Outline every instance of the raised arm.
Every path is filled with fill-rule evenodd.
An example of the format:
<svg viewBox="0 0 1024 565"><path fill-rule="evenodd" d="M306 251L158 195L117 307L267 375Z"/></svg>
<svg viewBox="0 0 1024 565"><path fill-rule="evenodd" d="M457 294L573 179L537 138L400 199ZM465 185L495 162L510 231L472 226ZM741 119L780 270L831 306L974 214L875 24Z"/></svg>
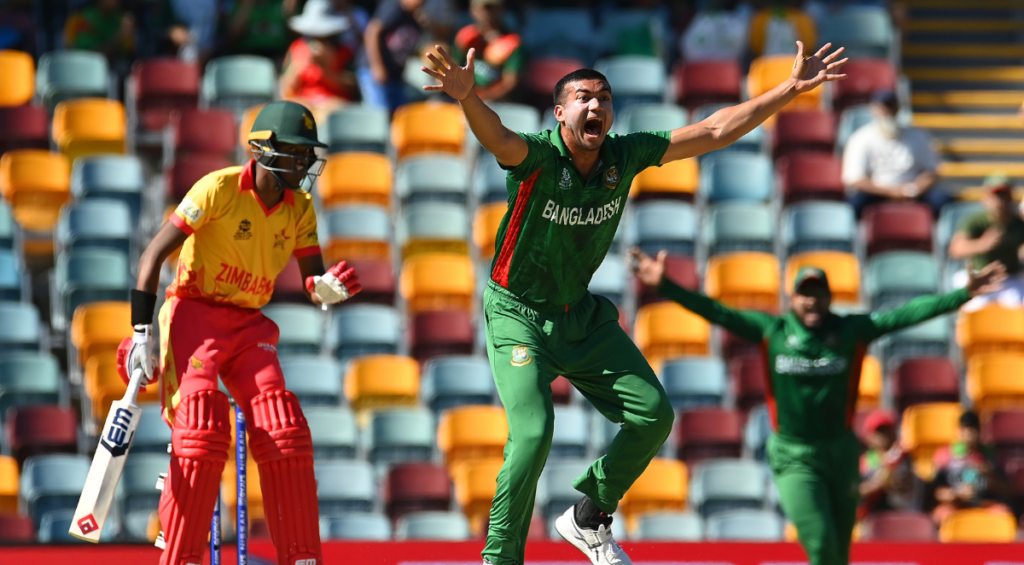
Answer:
<svg viewBox="0 0 1024 565"><path fill-rule="evenodd" d="M475 49L470 49L467 54L467 63L465 67L459 66L445 49L438 45L434 47L444 61L440 60L431 52L425 56L437 70L422 66L421 70L436 79L441 84L424 86L424 90L444 92L459 102L470 128L483 147L495 156L499 164L509 168L517 166L526 159L528 152L527 143L517 134L503 125L496 113L485 104L475 91L475 69L474 65Z"/></svg>
<svg viewBox="0 0 1024 565"><path fill-rule="evenodd" d="M791 77L768 92L738 105L722 109L700 122L673 130L669 146L662 159L661 164L696 156L728 146L752 130L795 98L801 93L809 91L825 82L845 79L846 74L835 74L849 59L836 60L845 50L841 47L828 55L831 43L826 44L811 57L804 57L804 44L797 40L798 50Z"/></svg>

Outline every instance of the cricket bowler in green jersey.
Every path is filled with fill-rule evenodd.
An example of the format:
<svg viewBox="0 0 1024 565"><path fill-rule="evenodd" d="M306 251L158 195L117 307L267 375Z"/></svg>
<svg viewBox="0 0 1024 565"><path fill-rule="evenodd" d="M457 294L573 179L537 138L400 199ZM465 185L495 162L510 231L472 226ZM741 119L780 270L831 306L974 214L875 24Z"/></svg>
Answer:
<svg viewBox="0 0 1024 565"><path fill-rule="evenodd" d="M967 287L944 295L918 297L891 311L862 315L840 315L830 312L831 293L824 270L809 266L798 270L791 296L792 309L781 315L732 309L702 294L682 288L664 276L664 250L654 260L636 248L631 253L634 270L641 282L701 317L745 339L761 343L768 364L767 403L775 432L768 440L767 456L784 512L797 529L799 541L807 553L810 565L847 565L859 496L859 444L852 428L863 358L870 342L879 337L958 309L972 297L995 290L1005 277L1005 268L995 262L971 274Z"/></svg>
<svg viewBox="0 0 1024 565"><path fill-rule="evenodd" d="M647 466L671 431L674 413L660 382L639 350L618 324L618 311L610 301L587 291L592 276L606 255L621 218L633 178L644 169L725 147L757 126L800 93L845 76L835 73L847 60L838 60L842 49L829 53L830 44L806 58L800 42L791 78L762 96L716 113L704 121L672 131L612 135L613 112L611 87L603 74L582 68L561 79L554 90L556 129L538 134L516 133L503 126L496 114L481 101L474 91L474 50L468 51L466 67L459 66L441 47L426 56L433 68L422 68L440 83L423 88L446 93L459 102L475 136L507 172L509 206L497 233L494 258L484 300L487 348L499 396L506 410L509 432L490 516L484 560L493 565L523 565L525 544L534 507L536 487L551 446L554 416L550 383L559 375L565 376L603 415L622 426L605 454L573 483L584 497L554 521L558 532L597 565L630 564L629 558L612 537L609 526L620 499Z"/></svg>

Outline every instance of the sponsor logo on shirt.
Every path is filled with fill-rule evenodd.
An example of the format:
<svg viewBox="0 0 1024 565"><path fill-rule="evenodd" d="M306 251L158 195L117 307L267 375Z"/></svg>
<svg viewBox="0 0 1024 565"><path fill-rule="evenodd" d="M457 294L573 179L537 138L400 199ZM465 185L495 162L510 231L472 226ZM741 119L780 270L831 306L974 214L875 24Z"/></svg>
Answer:
<svg viewBox="0 0 1024 565"><path fill-rule="evenodd" d="M562 176L559 185L562 190L570 190L572 181L571 175L568 168L562 167Z"/></svg>
<svg viewBox="0 0 1024 565"><path fill-rule="evenodd" d="M836 375L848 370L848 361L844 358L825 358L811 359L781 355L775 357L775 373L810 376L827 375Z"/></svg>
<svg viewBox="0 0 1024 565"><path fill-rule="evenodd" d="M620 175L616 167L612 166L611 168L607 170L604 174L604 184L606 188L611 189L615 189L621 180Z"/></svg>
<svg viewBox="0 0 1024 565"><path fill-rule="evenodd" d="M265 342L258 342L257 345L258 348L269 352L276 353L276 346L273 344Z"/></svg>
<svg viewBox="0 0 1024 565"><path fill-rule="evenodd" d="M511 365L514 366L523 366L529 364L532 360L527 346L520 345L513 348L512 352Z"/></svg>
<svg viewBox="0 0 1024 565"><path fill-rule="evenodd" d="M239 224L238 230L234 236L234 240L247 240L251 239L252 235L251 228L251 223L247 219L243 219Z"/></svg>
<svg viewBox="0 0 1024 565"><path fill-rule="evenodd" d="M542 213L542 217L560 225L598 225L617 216L620 212L622 196L611 202L597 208L569 207L561 207L553 201L549 199Z"/></svg>
<svg viewBox="0 0 1024 565"><path fill-rule="evenodd" d="M280 234L274 234L275 241L274 248L279 248L283 250L285 246L286 241L292 238L285 234L286 230L283 228Z"/></svg>
<svg viewBox="0 0 1024 565"><path fill-rule="evenodd" d="M177 208L177 211L191 223L195 223L201 218L204 213L202 209L189 198L186 196L182 201Z"/></svg>
<svg viewBox="0 0 1024 565"><path fill-rule="evenodd" d="M261 276L256 276L249 272L241 268L224 263L220 264L221 269L214 281L223 283L237 287L240 292L244 292L256 295L261 295L273 293L274 281Z"/></svg>

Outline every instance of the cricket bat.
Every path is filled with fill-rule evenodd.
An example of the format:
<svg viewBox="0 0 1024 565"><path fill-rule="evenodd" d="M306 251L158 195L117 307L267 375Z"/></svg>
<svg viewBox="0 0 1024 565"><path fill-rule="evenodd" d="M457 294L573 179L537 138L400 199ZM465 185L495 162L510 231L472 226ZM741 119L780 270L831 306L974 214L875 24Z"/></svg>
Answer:
<svg viewBox="0 0 1024 565"><path fill-rule="evenodd" d="M98 544L105 523L107 519L141 413L136 401L145 373L140 367L133 372L123 398L112 403L80 498L69 531L72 536Z"/></svg>

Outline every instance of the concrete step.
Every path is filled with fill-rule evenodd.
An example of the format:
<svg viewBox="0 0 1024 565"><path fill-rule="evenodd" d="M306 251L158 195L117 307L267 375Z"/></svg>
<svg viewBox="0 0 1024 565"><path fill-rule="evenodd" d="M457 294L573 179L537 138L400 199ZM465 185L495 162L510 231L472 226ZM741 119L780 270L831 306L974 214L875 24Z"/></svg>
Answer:
<svg viewBox="0 0 1024 565"><path fill-rule="evenodd" d="M1008 131L1017 133L1024 132L1024 118L1017 116L1009 117L1004 115L988 114L970 114L936 113L913 113L913 126L937 130L981 130Z"/></svg>
<svg viewBox="0 0 1024 565"><path fill-rule="evenodd" d="M1013 177L1019 177L1024 176L1024 162L1018 161L995 161L973 162L955 162L945 161L940 164L938 172L941 177L954 179L959 178L983 178L988 175L997 172Z"/></svg>
<svg viewBox="0 0 1024 565"><path fill-rule="evenodd" d="M945 140L940 139L935 142L935 149L948 159L958 161L990 161L1011 158L1024 158L1024 139L1018 138L999 139L989 138L953 138Z"/></svg>
<svg viewBox="0 0 1024 565"><path fill-rule="evenodd" d="M981 90L975 91L959 90L936 92L913 92L912 97L912 104L914 108L927 109L933 112L940 111L954 113L975 113L979 110L984 110L989 113L1016 113L1024 102L1024 90Z"/></svg>

